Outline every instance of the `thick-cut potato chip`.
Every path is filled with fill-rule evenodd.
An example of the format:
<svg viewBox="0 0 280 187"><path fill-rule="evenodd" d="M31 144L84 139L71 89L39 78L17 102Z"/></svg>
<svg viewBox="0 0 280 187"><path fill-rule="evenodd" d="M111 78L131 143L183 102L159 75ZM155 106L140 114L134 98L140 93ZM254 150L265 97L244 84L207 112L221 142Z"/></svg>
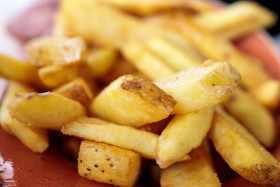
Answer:
<svg viewBox="0 0 280 187"><path fill-rule="evenodd" d="M91 112L104 119L118 124L136 127L140 127L148 123L159 121L169 116L169 115L173 110L173 108L176 102L173 98L155 85L151 82L135 76L131 75L126 75L119 78L113 82L102 91L94 100L91 105Z"/></svg>
<svg viewBox="0 0 280 187"><path fill-rule="evenodd" d="M230 96L232 91L236 88L240 80L240 76L236 69L232 67L229 63L223 62L219 62L206 61L202 65L185 70L166 77L159 80L154 83L158 86L173 97L178 103L175 105L173 113L179 113L196 112L200 110L214 105L221 102Z"/></svg>
<svg viewBox="0 0 280 187"><path fill-rule="evenodd" d="M251 96L241 89L236 89L233 94L229 99L224 102L224 105L229 112L245 126L264 146L271 148L275 142L276 134L276 125L273 117L270 113L266 108L260 104L253 98Z"/></svg>
<svg viewBox="0 0 280 187"><path fill-rule="evenodd" d="M34 92L34 89L24 85L17 82L10 82L5 93L3 100L1 104L0 113L0 122L3 129L17 137L22 143L30 149L35 152L43 152L48 148L49 144L48 138L48 134L47 130L43 129L36 128L30 127L25 123L13 118L10 114L10 110L9 110L8 106L13 103L16 98L16 93L19 92Z"/></svg>
<svg viewBox="0 0 280 187"><path fill-rule="evenodd" d="M139 71L140 72L151 80L154 81L164 77L168 75L174 74L174 70L166 65L163 59L161 59L156 55L149 50L148 48L144 46L144 44L137 42L133 42L135 43L130 43L124 46L121 50L126 59L134 65Z"/></svg>
<svg viewBox="0 0 280 187"><path fill-rule="evenodd" d="M81 68L80 65L73 65L63 66L54 65L45 67L39 69L39 75L40 79L44 85L50 88L55 88L64 84L74 79L79 76L80 76L81 72Z"/></svg>
<svg viewBox="0 0 280 187"><path fill-rule="evenodd" d="M139 153L144 157L152 159L156 159L155 158L154 150L159 136L155 134L141 130L136 129L131 127L117 125L109 122L94 118L82 118L65 125L61 130L63 134L70 135L85 139L92 140L99 142L107 143L113 145L123 148L132 150Z"/></svg>
<svg viewBox="0 0 280 187"><path fill-rule="evenodd" d="M222 186L212 164L211 158L206 149L203 145L193 151L192 151L190 155L192 159L191 160L177 163L174 164L165 169L161 172L160 183L162 187L173 187L198 186L213 187L217 187Z"/></svg>
<svg viewBox="0 0 280 187"><path fill-rule="evenodd" d="M35 93L25 94L17 97L14 102L10 104L10 111L12 116L17 119L24 122L33 127L37 127L58 130L60 130L63 125L72 121L73 120L86 115L86 111L84 107L78 102L67 98L61 95L56 93L47 92L45 93L39 93L41 94Z"/></svg>
<svg viewBox="0 0 280 187"><path fill-rule="evenodd" d="M93 141L84 140L81 144L78 161L78 169L79 175L88 179L93 180L104 183L111 184L118 186L134 186L136 183L140 174L141 166L141 157L138 153L128 150L114 146L102 143L98 143Z"/></svg>
<svg viewBox="0 0 280 187"><path fill-rule="evenodd" d="M60 37L45 37L43 38L37 38L29 42L26 47L27 54L30 62L31 63L39 67L53 65L64 65L75 64L83 62L86 52L86 46L84 42L81 38L77 37L72 38Z"/></svg>
<svg viewBox="0 0 280 187"><path fill-rule="evenodd" d="M211 125L213 117L213 111L214 111L212 107L205 109L200 111L196 113L189 113L185 114L177 115L170 121L168 125L163 131L160 136L155 150L157 163L161 168L165 168L174 163L183 157L194 149L201 145L201 144L205 138L208 131Z"/></svg>
<svg viewBox="0 0 280 187"><path fill-rule="evenodd" d="M6 78L15 80L41 87L42 85L40 82L38 75L38 69L36 66L23 61L17 60L2 54L0 54L0 74L1 76Z"/></svg>
<svg viewBox="0 0 280 187"><path fill-rule="evenodd" d="M63 96L73 100L77 101L86 106L93 100L94 95L93 90L89 84L88 85L87 81L81 78L77 78L72 81L54 90L56 93L63 95Z"/></svg>
<svg viewBox="0 0 280 187"><path fill-rule="evenodd" d="M235 39L245 35L251 32L264 27L268 27L272 25L276 22L276 15L267 9L259 5L253 1L241 1L234 3L230 4L221 9L214 11L210 11L199 14L192 19L196 25L205 30L220 37L228 39Z"/></svg>
<svg viewBox="0 0 280 187"><path fill-rule="evenodd" d="M261 146L255 138L241 125L233 118L227 114L220 108L216 108L214 119L213 123L208 134L208 136L213 143L216 150L223 158L233 170L246 179L252 182L263 185L272 184L280 180L280 164L265 148Z"/></svg>

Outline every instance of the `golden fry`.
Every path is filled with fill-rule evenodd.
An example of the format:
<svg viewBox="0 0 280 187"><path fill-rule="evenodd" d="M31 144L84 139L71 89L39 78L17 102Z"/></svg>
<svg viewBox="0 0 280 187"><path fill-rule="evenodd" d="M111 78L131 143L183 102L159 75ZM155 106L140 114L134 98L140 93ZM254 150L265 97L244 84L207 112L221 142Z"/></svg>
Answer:
<svg viewBox="0 0 280 187"><path fill-rule="evenodd" d="M78 161L78 169L79 175L88 179L93 180L104 183L111 184L118 186L134 186L136 183L140 174L141 164L141 158L139 154L132 151L110 145L102 143L98 143L93 141L84 140L81 144Z"/></svg>

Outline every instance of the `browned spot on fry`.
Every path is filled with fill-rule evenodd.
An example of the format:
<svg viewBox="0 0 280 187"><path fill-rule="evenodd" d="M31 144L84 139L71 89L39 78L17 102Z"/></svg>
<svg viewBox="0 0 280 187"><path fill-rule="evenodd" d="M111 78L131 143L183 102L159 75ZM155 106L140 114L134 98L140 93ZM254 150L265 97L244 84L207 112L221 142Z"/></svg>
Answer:
<svg viewBox="0 0 280 187"><path fill-rule="evenodd" d="M139 85L139 83L135 81L131 81L127 80L128 81L124 81L121 85L121 88L125 90L137 89L141 89L142 87L140 83Z"/></svg>

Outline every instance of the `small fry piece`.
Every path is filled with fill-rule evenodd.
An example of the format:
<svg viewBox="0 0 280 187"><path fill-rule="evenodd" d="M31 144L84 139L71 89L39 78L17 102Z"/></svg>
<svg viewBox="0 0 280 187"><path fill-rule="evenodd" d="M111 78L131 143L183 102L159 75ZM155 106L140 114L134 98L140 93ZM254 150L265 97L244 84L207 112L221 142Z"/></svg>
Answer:
<svg viewBox="0 0 280 187"><path fill-rule="evenodd" d="M224 102L224 105L229 112L237 119L241 122L243 126L249 130L265 147L271 148L275 142L276 136L276 125L273 117L266 108L265 108L255 100L251 96L241 89L236 89L233 94L229 99Z"/></svg>
<svg viewBox="0 0 280 187"><path fill-rule="evenodd" d="M88 179L93 180L104 183L111 184L118 186L134 186L138 179L140 173L141 165L141 158L139 154L132 151L110 145L102 143L98 143L93 141L84 140L81 144L78 161L78 169L79 175Z"/></svg>
<svg viewBox="0 0 280 187"><path fill-rule="evenodd" d="M118 55L117 56L117 51L114 49L109 47L105 47L103 48L93 49L88 51L87 56L86 65L85 63L86 68L86 72L85 76L87 76L93 78L102 76L109 72L109 71L113 66L117 59Z"/></svg>
<svg viewBox="0 0 280 187"><path fill-rule="evenodd" d="M148 49L162 59L165 63L167 65L173 69L173 70L178 71L183 70L202 63L203 62L203 58L196 53L193 48L189 45L188 49L185 47L183 48L179 46L175 43L171 41L161 37L162 38L153 38L149 40L145 43Z"/></svg>
<svg viewBox="0 0 280 187"><path fill-rule="evenodd" d="M163 170L161 174L160 181L161 186L164 187L176 186L177 187L194 186L217 187L222 186L212 164L211 158L203 144L196 149L190 153L192 160L176 163Z"/></svg>
<svg viewBox="0 0 280 187"><path fill-rule="evenodd" d="M17 137L22 143L30 149L35 152L43 152L48 148L49 144L48 138L48 134L47 130L30 127L25 123L13 118L10 114L10 111L8 107L11 103L13 103L16 98L16 93L19 92L30 92L34 91L32 88L16 82L10 82L7 89L1 105L0 112L0 122L3 129Z"/></svg>
<svg viewBox="0 0 280 187"><path fill-rule="evenodd" d="M134 42L126 45L121 49L122 53L126 59L134 65L140 72L151 80L154 81L174 73L174 70L166 65L164 61L154 54L148 48L144 46L144 44L138 42Z"/></svg>
<svg viewBox="0 0 280 187"><path fill-rule="evenodd" d="M24 122L33 127L48 128L46 129L60 130L62 126L77 118L87 115L85 109L81 104L77 102L60 95L56 93L47 92L39 94L37 93L32 93L18 96L14 102L10 104L10 110L12 117Z"/></svg>
<svg viewBox="0 0 280 187"><path fill-rule="evenodd" d="M205 61L202 65L195 67L179 72L167 77L158 80L155 84L172 96L177 102L174 108L173 114L192 112L195 112L200 110L214 105L221 102L230 96L232 91L236 88L240 80L240 76L236 69L232 67L229 63L223 62L219 62Z"/></svg>
<svg viewBox="0 0 280 187"><path fill-rule="evenodd" d="M64 96L68 98L79 102L85 106L86 106L93 100L93 96L94 94L91 87L90 86L84 79L80 78L77 78L72 81L64 85L63 85L55 90L53 91Z"/></svg>
<svg viewBox="0 0 280 187"><path fill-rule="evenodd" d="M216 108L214 119L213 123L208 134L208 136L213 143L216 150L223 158L233 170L246 179L252 182L263 185L272 184L280 180L280 164L265 148L261 146L255 138L241 125L233 118L227 114L220 108Z"/></svg>
<svg viewBox="0 0 280 187"><path fill-rule="evenodd" d="M86 51L86 46L84 42L81 38L77 37L72 38L60 37L45 37L43 38L37 38L29 42L26 47L26 50L30 63L35 65L39 67L53 65L64 65L75 64L83 62Z"/></svg>
<svg viewBox="0 0 280 187"><path fill-rule="evenodd" d="M75 136L84 139L93 140L97 142L101 142L106 143L134 151L140 153L143 157L151 159L155 159L154 150L159 136L155 134L130 127L117 125L109 122L94 118L82 118L65 125L61 130L63 134Z"/></svg>
<svg viewBox="0 0 280 187"><path fill-rule="evenodd" d="M1 76L6 78L15 80L31 84L37 86L41 86L41 84L38 75L38 68L34 65L18 60L12 58L2 54L0 54L0 74Z"/></svg>
<svg viewBox="0 0 280 187"><path fill-rule="evenodd" d="M236 39L260 28L272 26L276 21L276 15L267 9L261 6L253 1L239 1L228 5L221 9L214 11L210 11L202 13L194 17L193 20L196 25L205 30L220 37L228 39Z"/></svg>
<svg viewBox="0 0 280 187"><path fill-rule="evenodd" d="M124 75L113 82L102 91L94 100L91 105L91 112L102 118L113 122L118 124L136 127L140 127L148 123L159 121L169 116L170 112L171 113L176 102L171 96L166 94L166 93L151 82L135 76L131 75Z"/></svg>
<svg viewBox="0 0 280 187"><path fill-rule="evenodd" d="M174 163L186 155L194 149L200 146L206 135L211 125L213 117L213 113L214 109L211 107L200 111L196 113L189 113L180 115L176 115L170 122L166 128L165 128L160 136L155 150L157 163L161 168L165 168Z"/></svg>
<svg viewBox="0 0 280 187"><path fill-rule="evenodd" d="M74 79L80 75L80 67L79 65L75 65L61 66L54 65L45 67L39 69L39 76L41 80L44 85L50 88L55 88L64 84Z"/></svg>

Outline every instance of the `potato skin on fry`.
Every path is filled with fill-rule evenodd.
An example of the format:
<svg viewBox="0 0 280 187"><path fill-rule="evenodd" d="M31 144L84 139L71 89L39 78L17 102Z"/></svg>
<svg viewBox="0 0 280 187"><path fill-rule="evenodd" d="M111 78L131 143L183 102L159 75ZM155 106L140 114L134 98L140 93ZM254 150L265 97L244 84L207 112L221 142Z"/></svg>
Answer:
<svg viewBox="0 0 280 187"><path fill-rule="evenodd" d="M271 148L275 142L276 136L276 125L272 115L266 108L259 103L252 97L247 93L240 88L237 88L233 93L232 97L225 101L224 104L225 108L237 119L241 122L244 127L255 136L257 140L267 148Z"/></svg>
<svg viewBox="0 0 280 187"><path fill-rule="evenodd" d="M205 62L199 66L187 69L161 79L154 83L173 97L177 102L174 108L173 114L192 112L196 112L200 110L214 105L221 102L229 97L234 89L236 88L241 79L240 75L236 69L226 62L214 62L209 60Z"/></svg>
<svg viewBox="0 0 280 187"><path fill-rule="evenodd" d="M55 90L53 91L64 96L68 98L79 102L85 106L87 106L93 99L94 95L93 90L89 84L85 79L81 78L77 78L72 81L64 85L63 85Z"/></svg>
<svg viewBox="0 0 280 187"><path fill-rule="evenodd" d="M148 123L159 121L169 116L169 115L173 110L173 108L176 102L173 98L155 85L151 82L135 76L131 75L125 75L120 77L109 85L95 98L91 105L91 112L102 118L113 122L122 125L137 127L140 127Z"/></svg>
<svg viewBox="0 0 280 187"><path fill-rule="evenodd" d="M276 183L280 180L280 164L265 148L261 146L253 136L233 118L227 114L220 108L216 108L214 119L212 126L209 131L208 136L213 143L216 150L223 158L233 170L246 179L254 183L264 185Z"/></svg>
<svg viewBox="0 0 280 187"><path fill-rule="evenodd" d="M11 115L15 118L21 121L25 122L29 125L33 127L48 128L46 129L60 130L62 126L77 118L81 117L86 115L86 111L84 107L79 103L56 93L47 92L42 94L34 93L29 93L17 98L14 103L11 103L10 108Z"/></svg>
<svg viewBox="0 0 280 187"><path fill-rule="evenodd" d="M78 169L79 175L88 179L93 180L104 183L111 184L118 186L134 186L138 179L140 173L141 165L141 158L139 154L132 151L121 148L103 143L99 143L92 141L85 140L81 143L78 161Z"/></svg>

